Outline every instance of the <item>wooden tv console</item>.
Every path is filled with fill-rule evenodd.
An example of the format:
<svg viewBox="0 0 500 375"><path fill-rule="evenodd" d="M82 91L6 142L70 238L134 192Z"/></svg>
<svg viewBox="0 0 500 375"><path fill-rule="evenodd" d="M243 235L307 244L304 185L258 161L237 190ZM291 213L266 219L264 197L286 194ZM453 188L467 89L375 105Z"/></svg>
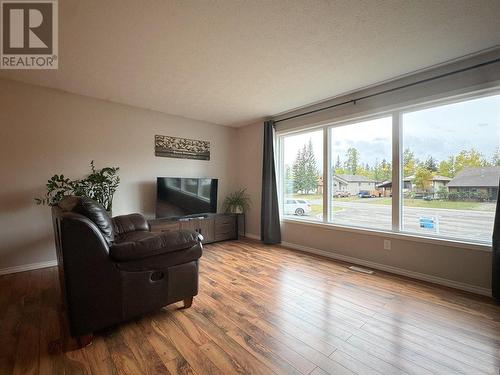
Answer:
<svg viewBox="0 0 500 375"><path fill-rule="evenodd" d="M189 217L177 219L155 219L149 221L152 232L165 232L182 229L188 229L193 230L201 234L204 238L203 243L209 243L221 241L238 239L238 222L236 214L208 214L198 217Z"/></svg>

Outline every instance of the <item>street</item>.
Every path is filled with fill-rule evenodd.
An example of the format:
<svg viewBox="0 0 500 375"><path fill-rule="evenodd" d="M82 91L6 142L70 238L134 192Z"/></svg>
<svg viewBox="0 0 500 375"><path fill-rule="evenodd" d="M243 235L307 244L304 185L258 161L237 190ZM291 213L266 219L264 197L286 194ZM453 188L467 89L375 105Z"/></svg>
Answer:
<svg viewBox="0 0 500 375"><path fill-rule="evenodd" d="M437 235L473 241L491 241L495 211L482 211L450 209L403 207L403 231L425 235ZM337 224L376 229L391 230L391 206L357 202L343 202L339 200L334 201L333 223ZM435 219L436 224L434 229L420 228L420 221L422 217ZM322 214L308 218L315 221L322 220ZM310 204L321 204L321 200L311 200Z"/></svg>

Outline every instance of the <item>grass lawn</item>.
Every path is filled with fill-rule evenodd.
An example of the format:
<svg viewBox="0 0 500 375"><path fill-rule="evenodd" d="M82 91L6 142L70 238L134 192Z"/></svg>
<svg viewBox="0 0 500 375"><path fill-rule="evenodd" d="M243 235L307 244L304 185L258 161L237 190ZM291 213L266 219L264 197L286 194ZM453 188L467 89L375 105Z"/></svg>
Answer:
<svg viewBox="0 0 500 375"><path fill-rule="evenodd" d="M430 208L441 209L470 210L491 211L495 211L495 204L493 203L472 202L450 201L441 201L439 200L427 201L420 199L416 199L404 198L404 207ZM390 205L392 200L391 198L360 198L356 196L350 196L352 197L338 198L333 198L334 202L352 202L383 205ZM323 195L315 194L306 195L304 194L294 194L292 198L299 199L303 199L309 201L318 200L322 200ZM313 204L311 205L312 211L311 216L322 212L322 205ZM334 211L342 210L343 209L334 205Z"/></svg>
<svg viewBox="0 0 500 375"><path fill-rule="evenodd" d="M311 207L311 211L310 215L313 216L317 215L318 214L322 214L323 212L323 206L321 205L316 205L312 204ZM342 211L343 209L342 207L334 206L333 208L333 212Z"/></svg>
<svg viewBox="0 0 500 375"><path fill-rule="evenodd" d="M431 201L427 201L420 199L413 199L406 198L404 201L404 206L409 207L428 208L445 209L468 210L494 210L494 204L486 204L479 202L446 201L435 200ZM364 199L356 199L359 201L365 203L372 204L391 205L391 198L366 198Z"/></svg>
<svg viewBox="0 0 500 375"><path fill-rule="evenodd" d="M310 201L310 200L314 200L323 199L323 195L319 194L290 194L292 195L287 196L287 197L295 199L302 199Z"/></svg>

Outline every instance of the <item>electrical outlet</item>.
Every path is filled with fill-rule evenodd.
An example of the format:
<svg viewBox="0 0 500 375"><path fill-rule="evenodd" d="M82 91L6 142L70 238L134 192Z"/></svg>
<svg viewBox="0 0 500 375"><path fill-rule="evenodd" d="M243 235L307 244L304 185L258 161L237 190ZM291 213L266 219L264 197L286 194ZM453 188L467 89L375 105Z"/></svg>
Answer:
<svg viewBox="0 0 500 375"><path fill-rule="evenodd" d="M384 250L391 250L391 241L389 240L384 240Z"/></svg>

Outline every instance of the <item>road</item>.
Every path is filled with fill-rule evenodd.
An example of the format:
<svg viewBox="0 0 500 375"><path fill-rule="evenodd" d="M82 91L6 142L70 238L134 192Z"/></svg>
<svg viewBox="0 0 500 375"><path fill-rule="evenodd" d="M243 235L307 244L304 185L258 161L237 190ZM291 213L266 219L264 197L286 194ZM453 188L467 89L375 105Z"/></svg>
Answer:
<svg viewBox="0 0 500 375"><path fill-rule="evenodd" d="M491 241L494 218L494 211L482 211L447 209L425 208L407 207L403 209L403 230L424 235L439 235L475 241ZM335 206L342 209L333 211L333 221L337 224L387 230L391 230L391 206L363 203L335 201ZM430 229L420 228L420 217L429 217L434 218L437 222L436 229ZM315 218L311 217L312 220L322 220L322 215ZM321 204L321 201L311 201L312 204Z"/></svg>

